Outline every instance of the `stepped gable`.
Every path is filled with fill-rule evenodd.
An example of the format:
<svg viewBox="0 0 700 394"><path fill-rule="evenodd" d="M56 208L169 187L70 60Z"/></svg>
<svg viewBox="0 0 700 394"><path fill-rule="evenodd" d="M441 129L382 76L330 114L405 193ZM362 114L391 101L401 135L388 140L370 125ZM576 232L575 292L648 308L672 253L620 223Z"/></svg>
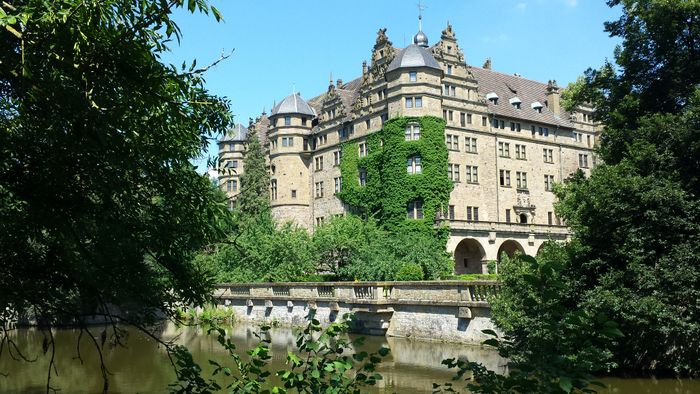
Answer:
<svg viewBox="0 0 700 394"><path fill-rule="evenodd" d="M352 111L353 104L359 95L359 91L362 81L362 76L349 82L345 83L338 88L335 88L334 92L339 96L343 105L346 114L348 114L344 120L351 120L350 114ZM308 100L308 104L316 111L316 114L320 114L326 93L323 93Z"/></svg>
<svg viewBox="0 0 700 394"><path fill-rule="evenodd" d="M484 98L490 93L495 93L498 97L498 105L494 104L491 100L486 100L489 111L498 116L510 118L527 120L533 122L569 128L575 128L569 120L570 114L562 109L560 115L554 114L548 107L544 105L547 99L547 84L512 75L502 73L487 69L472 66L470 70L478 83L478 92ZM508 101L517 96L521 101L521 109L517 109ZM537 101L543 105L541 114L530 106Z"/></svg>

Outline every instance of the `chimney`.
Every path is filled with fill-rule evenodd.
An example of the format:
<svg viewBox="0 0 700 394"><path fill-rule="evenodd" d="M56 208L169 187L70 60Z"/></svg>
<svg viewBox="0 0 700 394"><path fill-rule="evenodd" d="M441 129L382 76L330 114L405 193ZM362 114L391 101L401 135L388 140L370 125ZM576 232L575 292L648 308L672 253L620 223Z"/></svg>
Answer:
<svg viewBox="0 0 700 394"><path fill-rule="evenodd" d="M557 116L560 116L560 95L559 88L555 80L549 80L546 90L547 94L546 94L548 106L551 111Z"/></svg>
<svg viewBox="0 0 700 394"><path fill-rule="evenodd" d="M362 76L367 75L368 71L367 61L365 59L362 64Z"/></svg>
<svg viewBox="0 0 700 394"><path fill-rule="evenodd" d="M341 88L341 87L343 83L342 79L337 79L336 84L336 88Z"/></svg>
<svg viewBox="0 0 700 394"><path fill-rule="evenodd" d="M489 70L491 70L492 66L492 62L490 57L486 59L485 63L484 63L482 68Z"/></svg>

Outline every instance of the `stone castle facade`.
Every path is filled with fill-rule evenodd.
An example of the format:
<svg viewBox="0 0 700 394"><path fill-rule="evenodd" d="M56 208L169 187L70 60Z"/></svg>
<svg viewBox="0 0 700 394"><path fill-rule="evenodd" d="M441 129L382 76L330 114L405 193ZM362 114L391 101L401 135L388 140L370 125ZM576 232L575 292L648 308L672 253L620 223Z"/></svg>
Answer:
<svg viewBox="0 0 700 394"><path fill-rule="evenodd" d="M491 70L490 59L481 67L469 66L449 23L437 43L429 47L427 37L420 31L414 38L414 43L402 49L395 48L383 29L378 31L370 62L363 62L361 76L349 82L331 80L325 93L305 101L298 93L289 96L245 127L238 125L218 143L223 171L219 171L220 187L234 200L241 186L238 178L242 173L246 133L256 132L267 152L270 175L270 196L273 215L280 221L291 220L309 229L349 210L335 195L345 182L363 182L359 180L342 179L340 174L341 146L346 141L357 142L362 157L366 136L381 129L385 120L400 116L438 116L446 120L445 139L449 155L448 175L455 182L449 205L437 220L448 221L451 233L447 247L455 256L455 273L480 273L486 271L486 263L505 253L524 252L533 256L547 239L564 240L570 235L554 212L552 184L563 180L579 169L587 173L595 163L594 150L600 127L591 120L592 107L580 107L572 112L565 111L560 104L560 90L555 81L543 83ZM406 130L407 138L414 138L415 130Z"/></svg>

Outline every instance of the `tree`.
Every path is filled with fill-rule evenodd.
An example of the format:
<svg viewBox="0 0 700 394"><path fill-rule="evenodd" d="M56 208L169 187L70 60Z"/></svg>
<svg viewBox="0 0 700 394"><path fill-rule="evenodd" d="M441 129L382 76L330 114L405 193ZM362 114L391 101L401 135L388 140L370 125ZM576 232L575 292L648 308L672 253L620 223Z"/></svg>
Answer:
<svg viewBox="0 0 700 394"><path fill-rule="evenodd" d="M202 74L207 68L165 66L159 59L170 39L180 37L177 26L170 16L174 8L184 7L184 0L165 2L133 2L117 0L90 2L71 0L52 2L30 0L21 2L3 2L0 6L0 223L0 324L6 325L24 311L31 310L42 323L72 322L83 327L86 315L97 313L135 323L152 321L160 313L172 315L177 304L201 304L210 297L210 275L191 259L194 252L224 236L229 220L224 201L220 200L208 179L197 173L190 160L204 152L209 138L226 129L231 121L228 100L207 93ZM188 1L190 12L212 12L218 20L220 15L204 1ZM51 336L46 348L54 346Z"/></svg>
<svg viewBox="0 0 700 394"><path fill-rule="evenodd" d="M244 171L240 178L241 186L241 191L236 199L236 212L241 220L248 218L251 220L259 220L261 216L270 214L269 203L269 176L266 166L264 153L257 134L254 129L250 129L246 138L246 151L243 163Z"/></svg>
<svg viewBox="0 0 700 394"><path fill-rule="evenodd" d="M577 90L574 98L592 102L605 128L598 153L605 163L593 170L589 179L578 173L555 192L561 200L556 211L574 231L576 243L582 247L569 253L570 269L564 279L577 296L578 305L585 310L603 312L619 323L623 332L628 333L613 349L613 361L628 370L697 374L700 369L700 303L700 247L699 187L700 159L700 22L700 3L696 1L618 0L607 2L611 6L622 5L622 15L618 21L606 23L606 32L623 39L622 46L616 50L615 64L606 64L601 69L586 71L586 87Z"/></svg>

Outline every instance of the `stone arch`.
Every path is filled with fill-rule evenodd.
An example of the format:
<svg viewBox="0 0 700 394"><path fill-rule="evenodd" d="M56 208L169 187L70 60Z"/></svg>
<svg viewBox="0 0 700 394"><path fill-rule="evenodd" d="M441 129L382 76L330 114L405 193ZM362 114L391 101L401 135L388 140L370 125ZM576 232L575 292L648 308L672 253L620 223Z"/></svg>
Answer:
<svg viewBox="0 0 700 394"><path fill-rule="evenodd" d="M525 253L523 246L517 241L510 239L511 240L506 240L500 245L497 256L499 263L502 258L502 254L505 253L510 257L514 256L516 252L523 254Z"/></svg>
<svg viewBox="0 0 700 394"><path fill-rule="evenodd" d="M539 256L539 255L544 248L544 247L547 243L547 241L543 242L542 242L538 248L535 256Z"/></svg>
<svg viewBox="0 0 700 394"><path fill-rule="evenodd" d="M455 274L472 273L484 273L484 264L486 260L486 253L479 241L473 238L466 238L461 240L455 249L454 255L455 261Z"/></svg>

